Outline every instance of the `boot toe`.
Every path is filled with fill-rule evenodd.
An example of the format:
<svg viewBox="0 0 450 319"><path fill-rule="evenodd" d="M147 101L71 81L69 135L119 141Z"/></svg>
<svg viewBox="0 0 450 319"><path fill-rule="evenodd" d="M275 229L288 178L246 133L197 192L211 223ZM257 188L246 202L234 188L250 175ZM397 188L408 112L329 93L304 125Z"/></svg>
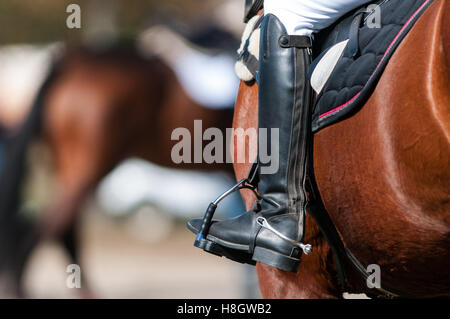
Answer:
<svg viewBox="0 0 450 319"><path fill-rule="evenodd" d="M208 235L212 236L214 241L222 245L235 249L243 250L247 250L255 225L254 216L252 213L245 213L240 216L235 218L222 221L217 221L211 224Z"/></svg>

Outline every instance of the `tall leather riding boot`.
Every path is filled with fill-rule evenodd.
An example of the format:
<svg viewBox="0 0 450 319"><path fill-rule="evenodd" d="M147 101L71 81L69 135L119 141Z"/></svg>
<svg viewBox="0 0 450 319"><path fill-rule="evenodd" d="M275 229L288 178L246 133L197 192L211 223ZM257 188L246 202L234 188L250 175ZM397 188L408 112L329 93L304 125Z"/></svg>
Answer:
<svg viewBox="0 0 450 319"><path fill-rule="evenodd" d="M250 263L259 262L287 271L296 272L300 263L302 252L309 252L311 246L303 244L306 197L305 187L307 145L310 133L311 91L307 74L311 59L311 41L309 37L287 35L284 27L275 15L266 15L263 20L261 26L259 73L259 129L267 129L267 141L263 141L259 132L260 140L258 155L258 191L262 198L256 202L252 210L234 219L212 222L205 239L209 245L221 247L226 253L217 248L213 253L226 256L237 261ZM279 150L278 171L268 172L274 163L264 164L265 160L261 156L261 147L263 146L273 153L276 148L274 142L278 142ZM202 226L202 220L193 220L188 223L188 228L197 234ZM272 135L279 130L279 141L272 141Z"/></svg>

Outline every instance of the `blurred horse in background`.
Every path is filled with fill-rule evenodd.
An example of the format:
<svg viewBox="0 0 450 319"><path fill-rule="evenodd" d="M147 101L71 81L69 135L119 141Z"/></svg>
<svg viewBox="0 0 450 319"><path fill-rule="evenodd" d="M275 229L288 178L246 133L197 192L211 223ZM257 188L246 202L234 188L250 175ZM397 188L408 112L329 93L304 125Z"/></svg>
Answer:
<svg viewBox="0 0 450 319"><path fill-rule="evenodd" d="M28 116L20 129L15 133L3 158L0 199L0 269L9 279L9 292L20 296L24 294L21 284L22 276L27 258L41 239L52 237L61 238L72 259L77 261L76 221L85 199L94 190L101 179L123 160L130 157L139 157L163 166L187 169L233 171L230 164L184 163L176 164L172 161L171 150L176 141L172 141L171 134L175 128L187 128L194 137L194 120L202 120L203 129L214 127L224 131L231 126L233 114L232 104L216 108L209 108L192 98L186 91L171 67L159 57L153 54L144 56L139 49L129 46L118 46L104 50L69 49L52 68L39 91ZM58 187L50 207L37 222L28 220L21 211L22 190L23 182L27 174L27 153L32 142L42 138L50 149ZM89 297L89 290L84 283L84 295Z"/></svg>

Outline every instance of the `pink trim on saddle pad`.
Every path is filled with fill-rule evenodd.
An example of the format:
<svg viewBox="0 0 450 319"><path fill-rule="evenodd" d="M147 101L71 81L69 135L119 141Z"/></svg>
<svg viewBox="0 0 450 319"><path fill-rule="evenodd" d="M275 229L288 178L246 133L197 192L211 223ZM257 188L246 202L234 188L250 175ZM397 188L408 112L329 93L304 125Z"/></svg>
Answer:
<svg viewBox="0 0 450 319"><path fill-rule="evenodd" d="M432 0L427 0L416 11L408 20L404 25L390 44L387 49L385 53L378 64L372 75L377 71L381 64L385 59L387 55L404 31L414 19L422 10L425 6L429 4ZM339 106L334 109L327 112L319 116L319 119L322 119L331 115L343 109L353 102L355 100L356 100L363 90L361 90L351 99L347 102Z"/></svg>
<svg viewBox="0 0 450 319"><path fill-rule="evenodd" d="M362 91L358 92L353 98L344 104L338 107L323 114L318 117L321 118L322 118L332 114L336 112L350 104L360 95Z"/></svg>

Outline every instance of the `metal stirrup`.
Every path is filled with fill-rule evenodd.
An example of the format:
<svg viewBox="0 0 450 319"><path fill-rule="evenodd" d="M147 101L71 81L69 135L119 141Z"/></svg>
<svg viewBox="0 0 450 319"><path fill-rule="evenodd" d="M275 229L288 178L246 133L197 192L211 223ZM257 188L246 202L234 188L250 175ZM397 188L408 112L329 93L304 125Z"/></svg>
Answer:
<svg viewBox="0 0 450 319"><path fill-rule="evenodd" d="M310 254L312 250L312 245L308 244L304 244L300 242L298 242L289 238L272 227L264 217L258 217L257 220L258 225L262 227L271 231L282 239L291 244L297 247L301 248L306 255Z"/></svg>

